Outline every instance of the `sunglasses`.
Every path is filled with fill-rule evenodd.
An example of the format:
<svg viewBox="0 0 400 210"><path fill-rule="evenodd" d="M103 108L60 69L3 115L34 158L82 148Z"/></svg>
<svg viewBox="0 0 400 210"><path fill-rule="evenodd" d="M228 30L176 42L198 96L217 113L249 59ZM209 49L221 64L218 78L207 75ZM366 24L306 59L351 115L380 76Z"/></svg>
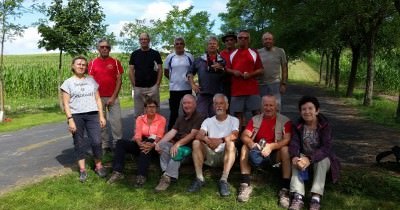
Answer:
<svg viewBox="0 0 400 210"><path fill-rule="evenodd" d="M110 50L112 48L109 46L99 46L100 49L106 49Z"/></svg>

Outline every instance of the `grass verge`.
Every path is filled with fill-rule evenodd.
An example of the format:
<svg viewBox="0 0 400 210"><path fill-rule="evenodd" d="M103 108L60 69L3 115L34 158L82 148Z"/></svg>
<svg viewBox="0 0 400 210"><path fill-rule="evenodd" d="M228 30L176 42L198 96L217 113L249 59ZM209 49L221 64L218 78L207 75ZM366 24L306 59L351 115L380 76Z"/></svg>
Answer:
<svg viewBox="0 0 400 210"><path fill-rule="evenodd" d="M151 167L147 183L143 188L134 188L132 184L134 176L130 175L119 182L112 185L106 184L104 179L100 179L90 170L88 182L82 183L78 182L78 172L71 173L67 175L50 178L38 183L7 194L0 198L0 209L175 209L280 209L277 204L278 178L279 173L276 169L266 172L257 171L252 177L252 184L255 188L249 202L240 204L236 199L239 182L239 167L233 169L229 179L231 195L225 198L219 197L217 183L222 169L205 169L206 186L198 193L187 193L186 190L194 176L192 166L188 165L183 166L181 176L177 183L171 185L166 192L155 193L154 188L158 182L160 172L157 166ZM322 204L323 209L397 209L399 204L400 184L399 174L394 173L375 166L365 168L345 167L342 173L342 178L339 183L333 184L328 182ZM127 170L129 174L136 170L132 161L128 161ZM311 188L308 182L307 191ZM154 160L153 166L157 165Z"/></svg>

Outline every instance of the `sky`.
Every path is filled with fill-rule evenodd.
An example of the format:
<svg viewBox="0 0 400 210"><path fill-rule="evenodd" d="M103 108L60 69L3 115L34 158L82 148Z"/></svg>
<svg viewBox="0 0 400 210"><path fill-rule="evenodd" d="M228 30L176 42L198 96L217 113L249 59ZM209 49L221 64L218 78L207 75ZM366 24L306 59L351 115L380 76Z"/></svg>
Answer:
<svg viewBox="0 0 400 210"><path fill-rule="evenodd" d="M206 11L211 15L210 19L215 21L213 32L217 34L220 33L220 20L217 15L222 12L226 12L226 5L229 0L171 0L167 1L163 0L99 0L100 5L103 7L103 11L106 16L104 23L108 25L107 32L113 32L118 36L123 25L136 19L164 19L167 13L172 9L172 5L176 5L181 9L189 8L190 4L194 6L193 13L200 11ZM40 38L36 27L30 25L35 22L40 18L45 18L43 14L33 13L25 14L20 18L14 21L28 26L22 37L17 37L11 42L5 43L4 54L24 54L45 53L45 49L38 49L37 43ZM45 2L48 6L51 1L49 0L36 0L39 2ZM27 0L24 4L25 6L32 4L32 0Z"/></svg>

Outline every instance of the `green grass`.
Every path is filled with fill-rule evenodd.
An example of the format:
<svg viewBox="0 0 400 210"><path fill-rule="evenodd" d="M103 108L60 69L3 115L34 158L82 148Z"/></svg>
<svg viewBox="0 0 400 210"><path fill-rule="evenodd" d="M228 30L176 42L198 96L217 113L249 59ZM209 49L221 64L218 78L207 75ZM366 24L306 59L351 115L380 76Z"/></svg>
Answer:
<svg viewBox="0 0 400 210"><path fill-rule="evenodd" d="M316 84L319 80L319 74L315 71L314 71L312 67L306 63L298 60L289 63L288 77L289 75L289 82L292 83L302 84L311 85Z"/></svg>
<svg viewBox="0 0 400 210"><path fill-rule="evenodd" d="M188 165L183 166L179 181L171 186L166 192L155 193L154 188L158 182L160 171L154 161L148 181L142 189L132 187L134 166L131 160L127 162L128 175L124 180L112 185L105 184L105 180L99 178L90 170L87 183L79 183L77 172L61 176L56 176L43 181L6 194L0 197L0 209L281 209L277 206L278 176L278 171L266 172L258 172L253 176L252 184L255 188L249 203L238 203L236 198L239 180L238 166L232 170L229 180L231 184L231 195L225 198L221 198L218 193L217 183L222 169L205 169L206 185L199 193L187 193L186 190L194 177L192 166ZM323 209L397 209L400 201L398 196L400 192L400 181L398 174L375 167L359 168L346 167L342 172L342 180L337 184L328 183L322 203Z"/></svg>

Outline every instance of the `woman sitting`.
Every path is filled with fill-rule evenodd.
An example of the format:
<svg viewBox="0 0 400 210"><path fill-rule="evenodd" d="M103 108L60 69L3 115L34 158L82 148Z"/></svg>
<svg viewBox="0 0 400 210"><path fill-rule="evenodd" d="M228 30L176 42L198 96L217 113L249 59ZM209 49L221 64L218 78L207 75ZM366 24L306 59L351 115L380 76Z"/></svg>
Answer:
<svg viewBox="0 0 400 210"><path fill-rule="evenodd" d="M138 170L135 183L135 187L142 187L145 183L149 166L150 165L151 155L154 151L155 144L163 137L165 130L166 123L166 119L161 115L157 113L157 109L158 105L157 102L149 98L144 104L145 110L145 114L137 117L135 127L135 133L132 140L119 140L116 145L114 160L113 165L113 173L108 182L110 184L124 177L122 173L124 166L125 154L126 152L140 155L139 156L137 166Z"/></svg>
<svg viewBox="0 0 400 210"><path fill-rule="evenodd" d="M304 205L303 199L305 195L304 181L308 180L309 173L312 169L314 175L312 180L311 199L309 209L315 210L320 208L321 195L323 195L327 171L331 170L332 179L334 183L338 180L340 164L336 157L332 151L332 139L331 126L325 117L319 113L320 107L317 98L310 96L303 96L300 100L298 106L301 118L294 124L291 141L289 145L289 149L292 165L292 175L291 179L290 190L294 195L289 209L294 210L302 209Z"/></svg>

